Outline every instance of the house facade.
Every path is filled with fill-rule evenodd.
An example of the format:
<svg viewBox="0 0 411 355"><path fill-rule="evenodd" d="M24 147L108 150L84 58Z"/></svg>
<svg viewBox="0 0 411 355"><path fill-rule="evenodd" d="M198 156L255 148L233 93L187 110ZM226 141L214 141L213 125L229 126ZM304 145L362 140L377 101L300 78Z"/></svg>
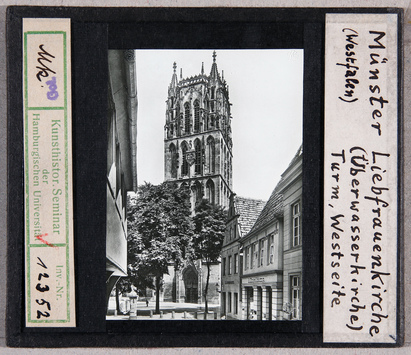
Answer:
<svg viewBox="0 0 411 355"><path fill-rule="evenodd" d="M302 145L287 168L281 176L280 180L251 230L241 241L244 252L242 283L242 319L255 320L301 320L302 292L302 230L301 226L302 200Z"/></svg>
<svg viewBox="0 0 411 355"><path fill-rule="evenodd" d="M221 311L224 318L229 319L258 320L301 320L302 290L302 233L301 224L302 202L302 147L300 147L285 171L266 204L246 205L253 200L243 198L243 205L237 203L234 196L231 201L226 233L222 251L222 274ZM250 224L241 232L244 216ZM254 218L249 219L251 212Z"/></svg>
<svg viewBox="0 0 411 355"><path fill-rule="evenodd" d="M242 259L241 238L248 233L262 210L266 202L259 200L239 197L232 193L228 211L228 217L226 227L226 231L221 254L221 291L220 308L221 316L227 319L241 319L242 296L241 291Z"/></svg>
<svg viewBox="0 0 411 355"><path fill-rule="evenodd" d="M136 145L137 129L137 94L134 51L128 50L109 50L108 55L109 74L108 93L108 118L107 179L107 216L106 239L106 266L107 304L112 289L120 278L127 275L127 210L127 191L137 191L137 149Z"/></svg>

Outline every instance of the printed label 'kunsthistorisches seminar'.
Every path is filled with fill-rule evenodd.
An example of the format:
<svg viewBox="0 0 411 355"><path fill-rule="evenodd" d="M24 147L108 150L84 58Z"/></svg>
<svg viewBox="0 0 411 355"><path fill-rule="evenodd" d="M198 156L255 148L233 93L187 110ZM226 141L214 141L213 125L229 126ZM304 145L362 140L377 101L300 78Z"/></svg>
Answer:
<svg viewBox="0 0 411 355"><path fill-rule="evenodd" d="M24 147L25 161L25 238L26 326L37 327L75 326L75 314L74 283L72 211L71 120L70 19L23 19L23 26Z"/></svg>
<svg viewBox="0 0 411 355"><path fill-rule="evenodd" d="M327 14L326 26L325 111L324 202L324 342L368 342L391 343L396 342L397 268L397 119L398 112L397 97L397 14Z"/></svg>

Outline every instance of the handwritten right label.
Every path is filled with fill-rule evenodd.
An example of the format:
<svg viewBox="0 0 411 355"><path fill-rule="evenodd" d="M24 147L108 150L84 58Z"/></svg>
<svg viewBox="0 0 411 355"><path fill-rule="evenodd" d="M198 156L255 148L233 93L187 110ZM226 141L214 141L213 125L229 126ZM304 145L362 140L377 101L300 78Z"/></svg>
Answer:
<svg viewBox="0 0 411 355"><path fill-rule="evenodd" d="M325 78L324 210L324 307L323 336L324 342L381 343L395 343L397 336L397 240L398 236L397 219L397 170L398 94L397 59L398 51L396 14L326 14Z"/></svg>

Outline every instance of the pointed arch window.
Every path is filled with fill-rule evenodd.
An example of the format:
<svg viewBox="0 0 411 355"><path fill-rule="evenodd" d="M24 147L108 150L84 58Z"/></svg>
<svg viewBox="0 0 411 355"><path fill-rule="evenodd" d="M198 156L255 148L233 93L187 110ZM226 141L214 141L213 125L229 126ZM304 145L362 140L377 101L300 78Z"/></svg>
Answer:
<svg viewBox="0 0 411 355"><path fill-rule="evenodd" d="M185 133L188 134L190 133L190 105L187 101L184 105L185 124Z"/></svg>
<svg viewBox="0 0 411 355"><path fill-rule="evenodd" d="M200 203L203 196L203 188L200 182L197 181L193 187L192 189L193 191L194 197L194 201L195 205L199 204Z"/></svg>
<svg viewBox="0 0 411 355"><path fill-rule="evenodd" d="M195 132L199 132L200 130L200 106L198 101L197 99L194 103L194 130Z"/></svg>
<svg viewBox="0 0 411 355"><path fill-rule="evenodd" d="M181 173L184 177L184 175L188 175L188 170L187 153L188 147L186 142L183 142L182 147L182 160Z"/></svg>
<svg viewBox="0 0 411 355"><path fill-rule="evenodd" d="M207 148L208 168L210 173L215 173L215 142L213 137L211 135L207 140Z"/></svg>
<svg viewBox="0 0 411 355"><path fill-rule="evenodd" d="M206 186L206 197L211 204L215 204L215 188L214 183L212 180L208 180Z"/></svg>
<svg viewBox="0 0 411 355"><path fill-rule="evenodd" d="M177 178L177 155L176 148L174 144L171 144L169 148L171 163L170 170L172 179L173 178Z"/></svg>
<svg viewBox="0 0 411 355"><path fill-rule="evenodd" d="M201 143L199 139L196 139L194 143L195 149L195 173L198 174L202 174L202 161Z"/></svg>

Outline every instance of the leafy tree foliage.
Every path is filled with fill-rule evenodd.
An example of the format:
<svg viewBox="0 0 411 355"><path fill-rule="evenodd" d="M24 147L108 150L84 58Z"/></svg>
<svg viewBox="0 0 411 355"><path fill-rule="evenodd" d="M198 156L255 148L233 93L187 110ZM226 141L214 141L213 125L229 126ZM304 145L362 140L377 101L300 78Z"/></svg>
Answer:
<svg viewBox="0 0 411 355"><path fill-rule="evenodd" d="M194 235L192 239L193 250L196 258L204 260L207 266L207 276L204 294L205 300L205 320L208 312L208 302L207 297L209 285L210 271L210 263L217 262L221 252L225 229L227 216L226 212L222 207L211 204L205 198L195 207L194 226Z"/></svg>
<svg viewBox="0 0 411 355"><path fill-rule="evenodd" d="M156 313L160 313L159 299L162 276L168 272L168 264L172 261L178 269L189 251L193 228L190 206L190 191L184 187L178 188L176 184L166 182L159 185L153 185L149 183L139 186L138 197L129 200L128 217L128 250L129 280L137 287L148 287L156 289ZM151 283L154 277L156 284Z"/></svg>

